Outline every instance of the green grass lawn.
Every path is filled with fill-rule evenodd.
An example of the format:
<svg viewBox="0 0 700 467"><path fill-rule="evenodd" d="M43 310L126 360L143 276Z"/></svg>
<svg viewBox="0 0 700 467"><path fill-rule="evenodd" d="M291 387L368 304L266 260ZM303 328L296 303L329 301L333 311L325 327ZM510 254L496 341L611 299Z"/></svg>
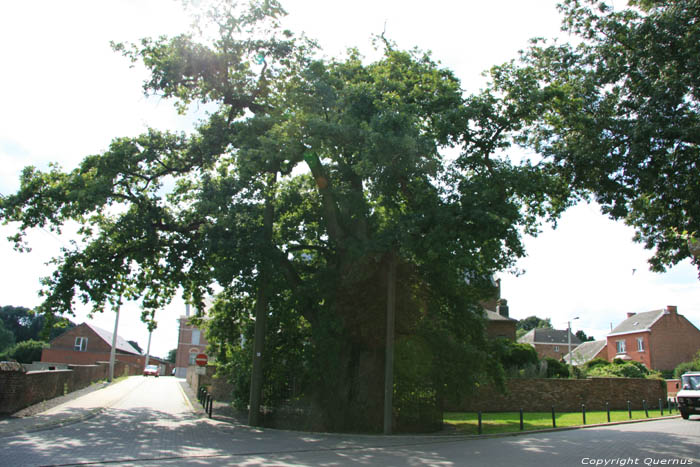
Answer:
<svg viewBox="0 0 700 467"><path fill-rule="evenodd" d="M519 412L506 412L502 413L482 413L482 434L490 434L520 431L520 417ZM455 427L460 434L478 434L478 413L464 412L445 412L443 417L444 422ZM552 428L552 419L551 412L524 412L523 417L523 430L534 430ZM583 417L581 412L574 413L556 413L556 428L583 425ZM607 423L607 411L586 411L586 425L602 423ZM625 411L610 411L610 422L630 420L629 413ZM632 410L632 419L638 420L648 418L643 410ZM649 417L660 417L659 409L649 410ZM669 415L665 408L664 415ZM675 410L672 414L678 414Z"/></svg>

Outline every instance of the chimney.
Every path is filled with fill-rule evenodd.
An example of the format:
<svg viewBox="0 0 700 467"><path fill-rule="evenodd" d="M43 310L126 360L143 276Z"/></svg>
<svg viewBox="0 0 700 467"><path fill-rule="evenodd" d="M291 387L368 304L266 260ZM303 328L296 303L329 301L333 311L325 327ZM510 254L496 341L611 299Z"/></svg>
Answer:
<svg viewBox="0 0 700 467"><path fill-rule="evenodd" d="M627 312L627 318L629 318L635 315L637 313L631 312Z"/></svg>
<svg viewBox="0 0 700 467"><path fill-rule="evenodd" d="M671 314L677 314L677 306L673 306L670 305L666 306L666 312L667 312Z"/></svg>
<svg viewBox="0 0 700 467"><path fill-rule="evenodd" d="M497 313L502 316L508 318L509 316L509 308L507 304L507 300L505 299L499 299L497 303Z"/></svg>

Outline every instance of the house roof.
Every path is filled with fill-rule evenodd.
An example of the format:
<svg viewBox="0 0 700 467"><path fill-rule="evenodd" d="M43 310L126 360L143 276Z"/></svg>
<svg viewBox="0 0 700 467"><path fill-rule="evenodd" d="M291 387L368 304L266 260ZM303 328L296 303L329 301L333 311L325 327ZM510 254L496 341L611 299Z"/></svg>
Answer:
<svg viewBox="0 0 700 467"><path fill-rule="evenodd" d="M598 341L590 341L584 342L571 351L571 356L568 354L564 356L565 362L569 363L570 357L573 358L573 365L580 365L586 363L591 360L602 350L607 346L607 340L600 340Z"/></svg>
<svg viewBox="0 0 700 467"><path fill-rule="evenodd" d="M516 321L518 320L512 318L503 316L500 314L496 312L486 309L484 309L484 310L486 314L486 318L491 321Z"/></svg>
<svg viewBox="0 0 700 467"><path fill-rule="evenodd" d="M117 334L116 345L116 350L132 354L141 355L141 353L136 349L127 341L118 335ZM104 340L108 345L112 346L113 333L107 331L92 324L86 322L82 324L84 324L90 328Z"/></svg>
<svg viewBox="0 0 700 467"><path fill-rule="evenodd" d="M651 311L634 314L623 321L607 335L610 336L627 333L646 331L650 330L652 326L666 311L665 309Z"/></svg>
<svg viewBox="0 0 700 467"><path fill-rule="evenodd" d="M569 330L558 330L551 328L537 328L530 331L517 340L521 343L540 344L568 344L568 338ZM571 345L577 345L581 343L580 339L571 333Z"/></svg>

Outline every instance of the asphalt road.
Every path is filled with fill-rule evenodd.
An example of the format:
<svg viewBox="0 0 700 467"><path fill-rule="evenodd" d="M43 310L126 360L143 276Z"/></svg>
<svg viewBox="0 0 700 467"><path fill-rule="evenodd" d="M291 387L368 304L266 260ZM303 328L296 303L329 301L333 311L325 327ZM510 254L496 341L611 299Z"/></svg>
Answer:
<svg viewBox="0 0 700 467"><path fill-rule="evenodd" d="M95 406L95 398L104 393L102 408L82 421L58 427L0 438L0 466L70 465L207 466L229 465L322 466L360 465L369 466L551 466L700 465L700 417L696 416L687 421L678 418L630 424L480 439L450 436L376 436L317 434L272 430L260 430L206 418L195 412L180 385L181 380L168 377L154 378L132 377L125 381L78 399L69 407L55 407L52 413L81 410L81 405Z"/></svg>

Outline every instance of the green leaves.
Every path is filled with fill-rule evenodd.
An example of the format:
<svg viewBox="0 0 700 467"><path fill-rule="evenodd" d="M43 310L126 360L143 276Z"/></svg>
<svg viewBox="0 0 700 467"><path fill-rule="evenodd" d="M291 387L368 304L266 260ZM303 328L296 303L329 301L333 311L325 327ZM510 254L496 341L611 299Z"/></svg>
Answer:
<svg viewBox="0 0 700 467"><path fill-rule="evenodd" d="M687 246L669 233L675 229L693 231L698 230L700 211L697 161L700 157L697 134L698 124L700 60L697 46L700 30L697 21L700 7L696 1L660 2L630 2L644 11L631 8L617 11L603 2L568 0L561 5L564 29L576 34L581 41L577 46L534 43L523 55L518 65L508 64L492 69L495 89L502 93L504 107L511 109L525 124L517 130L516 141L537 151L544 159L540 166L547 166L569 184L575 197L592 193L607 215L624 221L637 230L636 239L655 252L650 262L653 270L659 271L690 256Z"/></svg>

